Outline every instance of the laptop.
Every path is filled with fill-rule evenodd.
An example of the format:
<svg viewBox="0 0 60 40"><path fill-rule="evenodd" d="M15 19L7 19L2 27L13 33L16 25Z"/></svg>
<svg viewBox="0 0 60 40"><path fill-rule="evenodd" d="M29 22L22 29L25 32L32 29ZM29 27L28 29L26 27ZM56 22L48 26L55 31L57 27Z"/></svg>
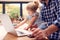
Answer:
<svg viewBox="0 0 60 40"><path fill-rule="evenodd" d="M2 23L2 24L7 32L17 36L27 36L32 34L32 32L26 30L19 28L21 29L17 28L19 29L15 29L11 21L11 20L7 14L0 14L0 19Z"/></svg>

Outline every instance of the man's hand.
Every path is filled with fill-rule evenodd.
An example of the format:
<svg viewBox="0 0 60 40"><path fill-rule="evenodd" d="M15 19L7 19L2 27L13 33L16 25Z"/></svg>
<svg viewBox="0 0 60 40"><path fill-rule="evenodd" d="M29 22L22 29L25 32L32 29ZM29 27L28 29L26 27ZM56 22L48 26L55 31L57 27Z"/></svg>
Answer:
<svg viewBox="0 0 60 40"><path fill-rule="evenodd" d="M44 31L39 29L40 28L33 28L32 30L33 34L31 35L35 36L36 39L48 39L47 36Z"/></svg>
<svg viewBox="0 0 60 40"><path fill-rule="evenodd" d="M51 25L47 28L44 30L42 30L34 28L32 30L33 34L31 35L33 35L38 39L46 38L46 37L55 32L59 30L57 26L53 24Z"/></svg>

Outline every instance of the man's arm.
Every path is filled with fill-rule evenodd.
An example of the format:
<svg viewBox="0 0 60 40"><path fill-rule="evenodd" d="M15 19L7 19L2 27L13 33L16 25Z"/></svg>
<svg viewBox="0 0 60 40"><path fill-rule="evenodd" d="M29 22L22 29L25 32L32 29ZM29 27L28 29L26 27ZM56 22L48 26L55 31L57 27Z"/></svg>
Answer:
<svg viewBox="0 0 60 40"><path fill-rule="evenodd" d="M57 25L52 24L52 25L48 27L48 28L44 30L44 32L46 35L47 36L48 36L53 33L57 31L58 29L59 28L55 26Z"/></svg>
<svg viewBox="0 0 60 40"><path fill-rule="evenodd" d="M48 36L53 33L59 30L60 30L60 1L56 0L56 12L55 12L57 16L57 18L53 23L53 24L49 26L49 27L44 30L36 29L31 29L34 30L32 36L33 34L36 38L41 39L45 37L43 36Z"/></svg>
<svg viewBox="0 0 60 40"><path fill-rule="evenodd" d="M45 30L46 34L49 35L59 30L60 30L60 1L56 0L56 10L57 20L54 21L52 25L51 25L46 29Z"/></svg>

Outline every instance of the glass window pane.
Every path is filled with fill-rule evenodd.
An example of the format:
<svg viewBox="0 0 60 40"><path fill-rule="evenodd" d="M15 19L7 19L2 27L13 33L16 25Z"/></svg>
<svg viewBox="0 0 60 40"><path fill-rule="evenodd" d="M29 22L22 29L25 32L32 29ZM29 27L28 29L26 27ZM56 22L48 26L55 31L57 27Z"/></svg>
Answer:
<svg viewBox="0 0 60 40"><path fill-rule="evenodd" d="M14 4L16 3L12 4L5 4L5 10L6 14L8 14L12 20L13 22L13 20L18 18L20 15L20 4Z"/></svg>
<svg viewBox="0 0 60 40"><path fill-rule="evenodd" d="M2 14L2 4L0 4L0 14Z"/></svg>
<svg viewBox="0 0 60 40"><path fill-rule="evenodd" d="M27 3L25 3L25 5L24 3L22 7L23 9L23 17L25 17L29 14L28 13L26 9Z"/></svg>
<svg viewBox="0 0 60 40"><path fill-rule="evenodd" d="M0 13L1 15L3 13L2 8L3 10L2 5L3 4L0 4ZM0 26L1 24L1 19L0 21Z"/></svg>

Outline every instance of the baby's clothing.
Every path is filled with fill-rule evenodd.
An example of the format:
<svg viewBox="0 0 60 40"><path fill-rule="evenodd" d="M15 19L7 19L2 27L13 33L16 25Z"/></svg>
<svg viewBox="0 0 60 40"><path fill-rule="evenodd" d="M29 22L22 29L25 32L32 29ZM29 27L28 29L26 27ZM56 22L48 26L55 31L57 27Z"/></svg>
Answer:
<svg viewBox="0 0 60 40"><path fill-rule="evenodd" d="M34 23L33 25L37 25L39 27L37 28L44 29L45 29L47 25L46 24L46 23L41 20L41 17L39 13L37 12L36 11L33 15L29 15L28 13L27 19L30 20L31 20L32 17L37 16L38 17Z"/></svg>

